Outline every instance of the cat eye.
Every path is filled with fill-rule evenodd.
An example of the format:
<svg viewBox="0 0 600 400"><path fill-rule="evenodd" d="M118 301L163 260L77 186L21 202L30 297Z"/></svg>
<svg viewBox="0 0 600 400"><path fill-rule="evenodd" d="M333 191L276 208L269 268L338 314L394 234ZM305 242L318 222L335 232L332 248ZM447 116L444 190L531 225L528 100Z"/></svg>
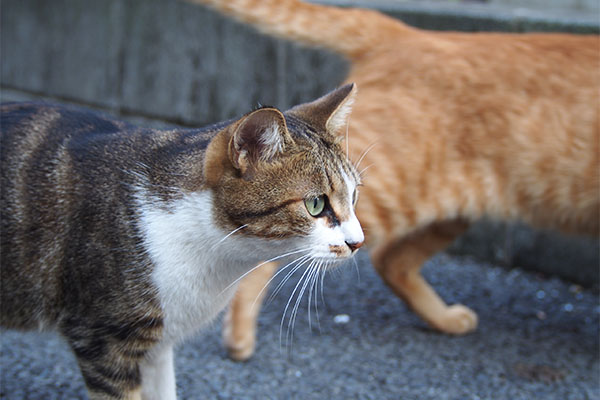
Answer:
<svg viewBox="0 0 600 400"><path fill-rule="evenodd" d="M311 216L316 217L322 213L324 209L325 205L325 198L322 194L321 196L309 198L305 199L305 205L307 210Z"/></svg>
<svg viewBox="0 0 600 400"><path fill-rule="evenodd" d="M355 189L352 196L352 203L353 207L355 207L357 203L358 197L358 193L356 189Z"/></svg>

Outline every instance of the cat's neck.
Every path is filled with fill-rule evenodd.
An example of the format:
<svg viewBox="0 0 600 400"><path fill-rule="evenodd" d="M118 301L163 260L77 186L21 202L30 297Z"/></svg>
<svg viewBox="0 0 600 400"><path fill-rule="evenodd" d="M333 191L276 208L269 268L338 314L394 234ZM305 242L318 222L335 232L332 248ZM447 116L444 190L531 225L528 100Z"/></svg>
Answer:
<svg viewBox="0 0 600 400"><path fill-rule="evenodd" d="M214 287L227 285L273 252L258 240L243 236L243 225L229 232L218 227L214 222L212 193L208 190L184 194L181 198L166 203L154 198L142 195L145 200L140 200L140 226L145 238L145 246L153 261L158 264L185 264L196 265L194 272L205 274L204 281L209 277L214 280Z"/></svg>
<svg viewBox="0 0 600 400"><path fill-rule="evenodd" d="M226 306L236 289L238 280L252 268L269 257L276 256L279 245L267 243L260 239L250 238L242 233L243 227L231 232L227 232L217 227L213 217L213 200L210 190L185 194L179 199L171 201L167 204L140 195L140 216L139 223L144 239L144 247L152 262L152 279L160 294L161 304L166 317L165 340L179 341L208 323Z"/></svg>

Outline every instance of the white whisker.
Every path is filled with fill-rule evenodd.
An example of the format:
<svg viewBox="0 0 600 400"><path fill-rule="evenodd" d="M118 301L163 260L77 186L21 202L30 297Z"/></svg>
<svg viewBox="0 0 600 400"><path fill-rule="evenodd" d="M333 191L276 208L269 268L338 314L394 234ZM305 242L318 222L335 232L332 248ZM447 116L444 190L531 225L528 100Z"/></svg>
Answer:
<svg viewBox="0 0 600 400"><path fill-rule="evenodd" d="M301 284L307 273L310 269L309 266L303 273L293 290L285 306L280 325L280 347L281 349L282 339L283 323L284 323L287 312L296 292ZM286 335L286 347L291 350L287 345L289 344L289 331L290 325L288 322L288 327ZM290 319L291 321L291 314ZM314 264L314 259L313 262Z"/></svg>
<svg viewBox="0 0 600 400"><path fill-rule="evenodd" d="M284 285L294 273L312 259L311 258L310 256L303 256L306 257L302 262L292 268L292 270L288 272L288 273L277 286L269 297L269 298L266 303L270 303L279 292L282 288Z"/></svg>
<svg viewBox="0 0 600 400"><path fill-rule="evenodd" d="M315 262L314 262L312 263L311 263L308 269L309 272L305 279L300 292L296 300L296 301L293 312L292 334L293 336L293 331L295 324L296 319L299 308L300 303L304 293L309 283L312 279L315 269Z"/></svg>
<svg viewBox="0 0 600 400"><path fill-rule="evenodd" d="M350 114L347 119L346 128L346 161L350 160L349 159L349 130L350 118Z"/></svg>
<svg viewBox="0 0 600 400"><path fill-rule="evenodd" d="M361 280L359 267L355 257L352 257L353 264L354 264L357 275L357 279L359 284L360 284Z"/></svg>
<svg viewBox="0 0 600 400"><path fill-rule="evenodd" d="M327 268L323 268L322 272L321 273L321 297L323 304L325 304L324 293L324 280L326 269Z"/></svg>
<svg viewBox="0 0 600 400"><path fill-rule="evenodd" d="M249 225L245 224L235 229L228 234L211 247L210 251L212 251L219 245L232 235L248 226Z"/></svg>
<svg viewBox="0 0 600 400"><path fill-rule="evenodd" d="M370 164L364 168L363 169L359 171L359 175L362 179L363 178L363 174L371 167L375 164Z"/></svg>
<svg viewBox="0 0 600 400"><path fill-rule="evenodd" d="M310 277L312 273L314 264L315 264L316 260L313 260L301 277L292 294L292 297L297 288L302 284L301 288L296 297L296 300L293 307L288 320L288 324L286 336L286 344L289 344L290 350L293 345L293 333L295 325L296 318L300 303L308 283Z"/></svg>
<svg viewBox="0 0 600 400"><path fill-rule="evenodd" d="M277 256L263 262L252 268L248 271L235 280L221 291L218 295L221 295L241 280L246 276L258 268L268 263L285 257L305 251L311 250L311 246L306 248L302 248L297 250L291 251L282 255Z"/></svg>
<svg viewBox="0 0 600 400"><path fill-rule="evenodd" d="M309 329L312 330L311 311L311 302L313 295L313 289L315 294L314 299L314 304L317 323L320 332L320 326L318 310L317 301L317 295L316 297L317 290L314 290L317 282L319 278L319 274L322 266L322 262L319 262L315 268L315 272L311 275L311 282L308 299L308 313Z"/></svg>
<svg viewBox="0 0 600 400"><path fill-rule="evenodd" d="M253 308L263 292L266 290L269 285L275 278L278 275L286 269L290 267L294 264L310 258L310 255L304 255L292 261L284 266L279 268L277 272L267 281L261 290L256 297L253 303L252 304L252 308ZM267 301L269 303L272 299L271 295ZM280 284L277 288L280 288L281 284L281 281Z"/></svg>
<svg viewBox="0 0 600 400"><path fill-rule="evenodd" d="M327 263L322 263L319 269L319 272L315 280L315 306L318 302L318 295L319 291L318 286L319 288L319 282L325 274L327 267ZM318 317L318 310L316 310L317 312L317 319ZM319 330L320 328L320 322L319 324Z"/></svg>
<svg viewBox="0 0 600 400"><path fill-rule="evenodd" d="M362 154L359 159L355 164L357 170L363 160L367 154L377 143L376 141L369 146L367 148Z"/></svg>

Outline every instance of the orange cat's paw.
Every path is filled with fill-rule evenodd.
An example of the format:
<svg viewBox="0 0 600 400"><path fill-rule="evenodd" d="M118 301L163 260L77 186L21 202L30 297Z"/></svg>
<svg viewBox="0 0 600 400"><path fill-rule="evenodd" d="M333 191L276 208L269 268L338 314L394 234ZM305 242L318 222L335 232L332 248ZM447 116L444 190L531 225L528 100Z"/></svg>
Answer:
<svg viewBox="0 0 600 400"><path fill-rule="evenodd" d="M478 321L478 318L476 313L467 307L460 304L456 304L448 307L443 317L435 327L445 333L457 335L465 334L476 329Z"/></svg>
<svg viewBox="0 0 600 400"><path fill-rule="evenodd" d="M227 349L227 353L232 360L239 361L245 361L249 359L254 353L254 340L250 341L245 341L236 343L226 339L225 346Z"/></svg>
<svg viewBox="0 0 600 400"><path fill-rule="evenodd" d="M230 358L236 361L245 361L249 359L253 354L255 349L255 340L253 334L245 335L235 335L226 329L224 332L223 339L228 355Z"/></svg>
<svg viewBox="0 0 600 400"><path fill-rule="evenodd" d="M255 347L253 343L252 344L236 345L233 346L227 345L227 351L230 358L236 361L245 361L249 359L253 355Z"/></svg>

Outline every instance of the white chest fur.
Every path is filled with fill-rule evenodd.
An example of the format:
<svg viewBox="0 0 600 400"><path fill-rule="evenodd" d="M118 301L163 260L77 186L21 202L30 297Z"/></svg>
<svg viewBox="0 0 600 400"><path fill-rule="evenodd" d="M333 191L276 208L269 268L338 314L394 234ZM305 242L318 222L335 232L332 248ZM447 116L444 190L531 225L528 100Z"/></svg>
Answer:
<svg viewBox="0 0 600 400"><path fill-rule="evenodd" d="M254 240L246 238L230 237L223 241L227 234L215 226L212 219L212 199L209 191L191 194L169 205L168 211L150 202L143 202L140 225L145 237L145 247L155 266L151 276L157 288L165 316L164 325L164 342L173 344L191 335L208 323L225 307L236 289L230 284L261 260L260 247Z"/></svg>

